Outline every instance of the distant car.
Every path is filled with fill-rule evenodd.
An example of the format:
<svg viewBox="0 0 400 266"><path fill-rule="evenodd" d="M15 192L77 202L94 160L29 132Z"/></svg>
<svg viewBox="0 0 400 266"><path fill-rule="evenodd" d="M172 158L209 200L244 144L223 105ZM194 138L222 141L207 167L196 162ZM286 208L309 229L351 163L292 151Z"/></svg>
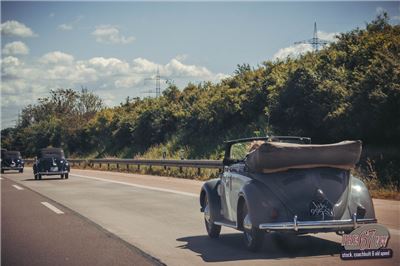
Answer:
<svg viewBox="0 0 400 266"><path fill-rule="evenodd" d="M68 179L70 170L70 166L68 162L65 158L63 150L60 148L46 148L41 150L36 161L34 162L33 167L33 171L35 180L41 180L43 175L60 175L61 179L63 178Z"/></svg>
<svg viewBox="0 0 400 266"><path fill-rule="evenodd" d="M24 160L23 160L19 151L7 151L2 149L1 154L1 173L4 173L5 170L16 170L22 173L24 168Z"/></svg>
<svg viewBox="0 0 400 266"><path fill-rule="evenodd" d="M361 151L361 141L348 141L326 145L311 145L311 138L297 137L266 137L234 140L226 142L225 157L223 161L224 169L219 178L206 181L201 190L200 197L201 210L204 214L205 225L208 235L212 238L219 237L221 226L227 226L244 232L244 243L249 250L256 251L262 246L265 233L275 232L276 240L285 240L282 233L301 234L327 232L346 233L363 224L377 222L372 201L367 188L361 180L350 174L349 167L358 161ZM261 146L249 153L249 145L255 142L261 142Z"/></svg>

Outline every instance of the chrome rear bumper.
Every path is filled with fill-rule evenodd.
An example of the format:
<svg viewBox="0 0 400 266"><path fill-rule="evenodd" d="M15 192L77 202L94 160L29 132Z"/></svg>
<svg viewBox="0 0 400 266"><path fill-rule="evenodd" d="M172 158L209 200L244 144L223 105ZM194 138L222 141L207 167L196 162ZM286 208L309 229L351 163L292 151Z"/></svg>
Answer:
<svg viewBox="0 0 400 266"><path fill-rule="evenodd" d="M17 166L13 167L1 167L2 170L20 170L24 168L23 166Z"/></svg>
<svg viewBox="0 0 400 266"><path fill-rule="evenodd" d="M39 172L35 174L46 175L56 175L66 174L70 173L67 171L56 171L52 172L48 171L50 172Z"/></svg>
<svg viewBox="0 0 400 266"><path fill-rule="evenodd" d="M312 221L298 221L296 216L294 216L293 222L264 223L259 225L259 229L263 230L272 231L283 231L292 230L296 231L304 229L330 229L335 230L333 229L338 229L338 230L347 228L350 229L354 229L364 224L377 223L377 219L373 218L365 219L358 219L355 213L352 219L342 220L334 220Z"/></svg>

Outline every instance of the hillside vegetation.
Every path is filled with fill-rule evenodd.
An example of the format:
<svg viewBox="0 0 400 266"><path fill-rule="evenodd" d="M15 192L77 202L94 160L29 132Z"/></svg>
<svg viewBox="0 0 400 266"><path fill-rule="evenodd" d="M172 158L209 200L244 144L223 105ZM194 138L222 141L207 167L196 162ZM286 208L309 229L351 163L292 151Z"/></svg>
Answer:
<svg viewBox="0 0 400 266"><path fill-rule="evenodd" d="M2 147L22 150L26 157L32 156L40 148L48 146L62 146L69 155L75 157L132 157L136 156L160 158L163 149L167 149L169 157L177 157L182 149L186 158L221 158L223 140L252 136L256 134L298 135L311 137L314 143L329 143L347 139L361 139L364 144L363 157L358 170L363 176L386 186L394 186L398 191L400 184L400 33L400 25L390 25L385 13L366 25L366 29L358 29L338 35L338 41L319 51L308 53L298 58L289 58L279 61L267 61L253 69L248 64L239 65L232 76L216 84L206 82L196 85L190 84L180 89L173 85L169 86L160 98L130 99L115 108L105 108L97 96L87 91L59 90L52 91L50 96L39 100L37 104L28 106L22 112L19 125L2 131Z"/></svg>

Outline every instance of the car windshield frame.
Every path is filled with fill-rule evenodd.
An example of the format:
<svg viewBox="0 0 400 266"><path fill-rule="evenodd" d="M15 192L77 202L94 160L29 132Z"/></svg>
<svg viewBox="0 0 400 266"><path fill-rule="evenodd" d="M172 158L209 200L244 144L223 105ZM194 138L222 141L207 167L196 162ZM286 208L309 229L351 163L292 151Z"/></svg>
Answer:
<svg viewBox="0 0 400 266"><path fill-rule="evenodd" d="M39 154L39 158L57 158L64 159L65 157L64 153L62 149L42 149Z"/></svg>

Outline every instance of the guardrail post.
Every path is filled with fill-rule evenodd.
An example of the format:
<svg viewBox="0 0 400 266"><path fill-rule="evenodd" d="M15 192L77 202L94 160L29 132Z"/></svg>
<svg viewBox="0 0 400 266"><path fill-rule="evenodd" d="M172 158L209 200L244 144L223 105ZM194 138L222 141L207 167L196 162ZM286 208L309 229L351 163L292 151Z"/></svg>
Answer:
<svg viewBox="0 0 400 266"><path fill-rule="evenodd" d="M140 164L137 165L137 170L140 170Z"/></svg>
<svg viewBox="0 0 400 266"><path fill-rule="evenodd" d="M179 167L179 172L182 173L183 169L182 170L182 166Z"/></svg>
<svg viewBox="0 0 400 266"><path fill-rule="evenodd" d="M107 167L107 169L110 170L110 164L108 162Z"/></svg>
<svg viewBox="0 0 400 266"><path fill-rule="evenodd" d="M79 160L78 165L79 166L81 166L81 162Z"/></svg>
<svg viewBox="0 0 400 266"><path fill-rule="evenodd" d="M116 164L117 170L119 170L119 163Z"/></svg>
<svg viewBox="0 0 400 266"><path fill-rule="evenodd" d="M99 167L101 170L102 165L103 164L99 163Z"/></svg>
<svg viewBox="0 0 400 266"><path fill-rule="evenodd" d="M129 164L126 164L126 169L129 173Z"/></svg>
<svg viewBox="0 0 400 266"><path fill-rule="evenodd" d="M200 176L201 172L201 168L198 168L197 174Z"/></svg>

